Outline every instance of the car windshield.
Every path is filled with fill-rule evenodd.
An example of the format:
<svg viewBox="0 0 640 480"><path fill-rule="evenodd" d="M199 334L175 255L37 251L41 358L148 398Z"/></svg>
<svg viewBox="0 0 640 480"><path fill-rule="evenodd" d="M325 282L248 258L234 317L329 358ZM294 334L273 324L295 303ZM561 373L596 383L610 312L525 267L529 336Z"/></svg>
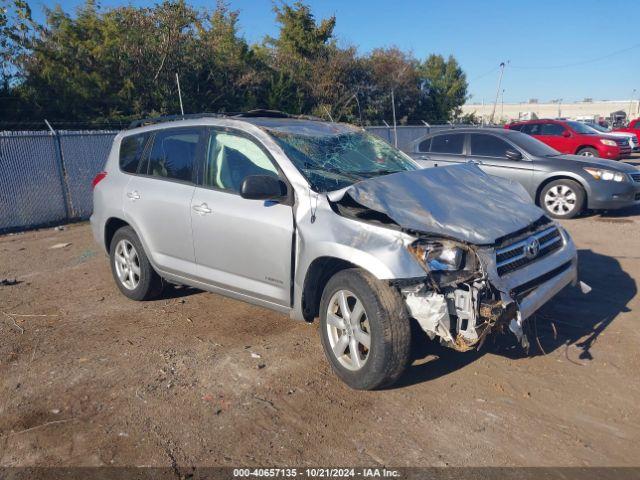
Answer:
<svg viewBox="0 0 640 480"><path fill-rule="evenodd" d="M376 176L410 170L418 170L417 164L406 155L372 134L359 131L353 131L330 135L307 135L285 131L271 130L269 132L309 183L314 191L325 192L347 187L358 181Z"/></svg>
<svg viewBox="0 0 640 480"><path fill-rule="evenodd" d="M510 133L508 138L520 148L533 156L544 157L549 157L561 155L561 153L546 144L527 134L526 134L515 131L511 135Z"/></svg>
<svg viewBox="0 0 640 480"><path fill-rule="evenodd" d="M566 122L569 126L571 128L576 132L580 134L589 135L597 134L600 132L594 132L594 130L588 126L582 123L575 121L570 121Z"/></svg>

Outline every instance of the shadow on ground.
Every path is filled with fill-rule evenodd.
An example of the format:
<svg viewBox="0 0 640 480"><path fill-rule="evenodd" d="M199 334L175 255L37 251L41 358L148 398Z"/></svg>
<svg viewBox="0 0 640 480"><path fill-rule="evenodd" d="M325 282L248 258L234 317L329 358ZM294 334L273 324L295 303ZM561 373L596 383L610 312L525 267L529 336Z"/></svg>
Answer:
<svg viewBox="0 0 640 480"><path fill-rule="evenodd" d="M161 294L159 298L167 300L180 298L190 296L196 294L204 292L198 289L187 286L169 284L164 287Z"/></svg>
<svg viewBox="0 0 640 480"><path fill-rule="evenodd" d="M518 345L514 336L509 333L490 337L480 351L461 353L441 346L427 337L416 325L413 330L414 342L413 350L415 361L395 386L401 387L432 380L462 368L488 353L516 359L548 354L558 349L574 345L580 349L579 361L588 361L593 359L591 348L598 337L620 313L629 311L627 305L637 292L636 281L622 269L617 259L587 250L579 250L579 278L593 288L586 296L578 288L568 287L532 317L529 322L530 349L527 353Z"/></svg>

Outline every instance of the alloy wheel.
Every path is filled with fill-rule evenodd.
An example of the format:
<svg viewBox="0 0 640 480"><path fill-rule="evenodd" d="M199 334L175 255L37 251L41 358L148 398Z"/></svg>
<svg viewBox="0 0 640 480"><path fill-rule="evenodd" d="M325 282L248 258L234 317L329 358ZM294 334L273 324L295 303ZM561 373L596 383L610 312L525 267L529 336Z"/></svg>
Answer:
<svg viewBox="0 0 640 480"><path fill-rule="evenodd" d="M560 184L554 186L548 190L544 198L544 202L547 209L557 215L566 215L572 212L576 207L577 197L575 192L569 187L565 185Z"/></svg>
<svg viewBox="0 0 640 480"><path fill-rule="evenodd" d="M347 290L338 290L331 298L328 307L326 319L326 326L332 353L342 366L353 371L360 370L366 362L370 353L371 337L369 322L362 302L351 292Z"/></svg>
<svg viewBox="0 0 640 480"><path fill-rule="evenodd" d="M141 269L138 254L133 244L129 240L121 239L116 246L114 261L117 276L122 285L129 290L136 289L140 281Z"/></svg>

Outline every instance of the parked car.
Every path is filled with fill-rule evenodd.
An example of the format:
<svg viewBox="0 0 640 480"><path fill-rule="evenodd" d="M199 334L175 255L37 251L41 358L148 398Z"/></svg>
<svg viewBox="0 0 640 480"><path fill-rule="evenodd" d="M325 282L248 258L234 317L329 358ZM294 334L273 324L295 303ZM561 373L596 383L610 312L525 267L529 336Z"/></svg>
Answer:
<svg viewBox="0 0 640 480"><path fill-rule="evenodd" d="M473 161L486 173L519 182L529 194L530 198L550 216L556 218L573 218L587 208L609 210L630 206L640 202L640 169L625 163L585 156L565 155L530 136L515 130L496 128L465 128L441 131L427 135L413 144L411 155L422 167L437 167Z"/></svg>
<svg viewBox="0 0 640 480"><path fill-rule="evenodd" d="M628 142L616 137L596 134L585 125L577 121L561 120L548 120L544 119L524 122L515 122L504 127L530 135L560 152L566 154L572 154L590 157L598 157L615 160L628 156L631 152Z"/></svg>
<svg viewBox="0 0 640 480"><path fill-rule="evenodd" d="M591 127L595 130L597 134L603 134L616 137L625 138L629 141L629 145L632 151L640 151L640 143L638 137L635 133L624 132L620 131L612 131L608 129L597 124L587 124L587 127ZM639 132L640 135L640 129Z"/></svg>
<svg viewBox="0 0 640 480"><path fill-rule="evenodd" d="M526 346L523 323L566 285L577 282L577 253L569 234L536 208L520 185L484 173L474 164L423 170L411 158L375 136L353 126L290 117L272 112L254 112L236 116L194 116L179 121L153 120L117 134L104 170L94 180L94 210L90 220L95 238L109 255L113 277L121 293L133 300L156 298L165 282L193 286L287 313L294 319L310 321L319 316L321 343L335 373L351 387L368 390L395 382L409 362L413 319L431 337L460 352L479 346L491 333L507 327Z"/></svg>
<svg viewBox="0 0 640 480"><path fill-rule="evenodd" d="M638 119L631 120L627 126L614 129L614 132L624 132L631 133L635 134L640 140L640 118L636 118Z"/></svg>

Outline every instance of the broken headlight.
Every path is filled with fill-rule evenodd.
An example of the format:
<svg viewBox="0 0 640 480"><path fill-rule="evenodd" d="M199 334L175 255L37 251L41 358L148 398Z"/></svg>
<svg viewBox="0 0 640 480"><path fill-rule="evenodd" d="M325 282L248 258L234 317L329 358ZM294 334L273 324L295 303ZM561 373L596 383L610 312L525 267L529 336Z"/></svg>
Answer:
<svg viewBox="0 0 640 480"><path fill-rule="evenodd" d="M425 242L417 241L410 245L409 249L416 258L431 271L457 271L463 266L464 254L464 250L451 242Z"/></svg>

